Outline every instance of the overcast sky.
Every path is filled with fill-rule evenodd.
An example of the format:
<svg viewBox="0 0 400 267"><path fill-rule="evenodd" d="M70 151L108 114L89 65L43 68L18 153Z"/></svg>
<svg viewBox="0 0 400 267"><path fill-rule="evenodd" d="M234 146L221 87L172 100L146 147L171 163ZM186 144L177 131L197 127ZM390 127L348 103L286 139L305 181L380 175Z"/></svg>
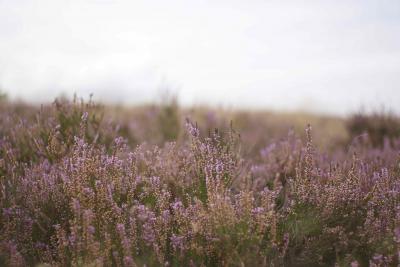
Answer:
<svg viewBox="0 0 400 267"><path fill-rule="evenodd" d="M92 92L97 99L129 104L156 100L160 90L167 88L178 92L181 103L186 105L197 104L221 105L231 107L247 107L287 110L305 109L309 111L343 114L356 110L363 106L368 108L384 106L400 113L400 1L339 0L327 1L215 0L206 1L194 0L130 0L124 1L96 0L63 1L59 0L0 0L0 86L12 98L20 98L37 102L50 101L62 92L86 97Z"/></svg>

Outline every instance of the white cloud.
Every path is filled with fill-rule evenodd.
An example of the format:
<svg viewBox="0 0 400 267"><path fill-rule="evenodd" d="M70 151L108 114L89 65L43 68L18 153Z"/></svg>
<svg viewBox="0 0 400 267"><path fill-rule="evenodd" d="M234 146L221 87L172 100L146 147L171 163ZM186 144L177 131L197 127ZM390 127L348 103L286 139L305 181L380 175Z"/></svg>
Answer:
<svg viewBox="0 0 400 267"><path fill-rule="evenodd" d="M181 0L161 1L83 1L12 1L0 0L0 84L8 90L10 95L38 101L50 100L61 92L84 94L92 93L105 100L132 103L154 99L160 87L165 81L179 88L180 98L184 104L203 103L284 109L308 108L314 111L344 113L358 108L362 105L379 106L383 104L400 112L400 76L400 35L400 1L264 1L260 0L244 1L185 1Z"/></svg>

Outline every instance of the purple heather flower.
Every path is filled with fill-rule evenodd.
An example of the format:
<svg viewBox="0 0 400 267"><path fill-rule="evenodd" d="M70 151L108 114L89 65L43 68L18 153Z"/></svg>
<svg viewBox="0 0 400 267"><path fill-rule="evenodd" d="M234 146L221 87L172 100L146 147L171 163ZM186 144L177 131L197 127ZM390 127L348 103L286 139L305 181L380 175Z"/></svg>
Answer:
<svg viewBox="0 0 400 267"><path fill-rule="evenodd" d="M120 147L126 144L126 140L122 137L118 137L114 139L114 143L115 143L117 147Z"/></svg>
<svg viewBox="0 0 400 267"><path fill-rule="evenodd" d="M167 223L170 218L170 211L168 210L164 210L163 212L162 210L162 215L163 221Z"/></svg>
<svg viewBox="0 0 400 267"><path fill-rule="evenodd" d="M133 260L131 256L125 256L124 259L124 265L127 266L132 266L134 262L133 261Z"/></svg>
<svg viewBox="0 0 400 267"><path fill-rule="evenodd" d="M222 173L224 169L224 163L222 161L218 160L216 164L215 169L217 174L222 174Z"/></svg>
<svg viewBox="0 0 400 267"><path fill-rule="evenodd" d="M90 234L94 234L95 232L95 227L91 225L88 226L88 231Z"/></svg>
<svg viewBox="0 0 400 267"><path fill-rule="evenodd" d="M398 243L400 243L400 227L396 227L394 231L394 241Z"/></svg>
<svg viewBox="0 0 400 267"><path fill-rule="evenodd" d="M260 153L263 157L267 157L271 152L275 150L276 147L276 143L273 143L271 144L265 148L260 151Z"/></svg>
<svg viewBox="0 0 400 267"><path fill-rule="evenodd" d="M80 212L80 207L81 207L79 202L80 201L74 198L73 200L72 198L72 207L75 212L78 213Z"/></svg>
<svg viewBox="0 0 400 267"><path fill-rule="evenodd" d="M119 233L124 233L125 231L125 226L122 224L117 224L116 228Z"/></svg>
<svg viewBox="0 0 400 267"><path fill-rule="evenodd" d="M181 201L175 201L172 205L172 209L176 211L182 209L184 207Z"/></svg>
<svg viewBox="0 0 400 267"><path fill-rule="evenodd" d="M81 120L85 122L87 121L88 117L88 112L84 112L81 117Z"/></svg>
<svg viewBox="0 0 400 267"><path fill-rule="evenodd" d="M257 207L253 209L252 210L252 214L254 215L258 215L264 212L264 208L262 207Z"/></svg>
<svg viewBox="0 0 400 267"><path fill-rule="evenodd" d="M183 249L184 243L184 238L183 236L179 236L174 234L172 234L171 238L170 236L171 243L174 249Z"/></svg>
<svg viewBox="0 0 400 267"><path fill-rule="evenodd" d="M145 241L147 245L152 245L155 241L156 235L155 237L155 232L152 226L149 222L148 222L143 225L143 230L142 237L144 241Z"/></svg>
<svg viewBox="0 0 400 267"><path fill-rule="evenodd" d="M193 124L188 121L187 120L186 127L191 136L196 137L198 137L200 133L198 128L193 125Z"/></svg>
<svg viewBox="0 0 400 267"><path fill-rule="evenodd" d="M7 217L12 216L13 212L13 209L11 208L3 208L3 213L5 217Z"/></svg>

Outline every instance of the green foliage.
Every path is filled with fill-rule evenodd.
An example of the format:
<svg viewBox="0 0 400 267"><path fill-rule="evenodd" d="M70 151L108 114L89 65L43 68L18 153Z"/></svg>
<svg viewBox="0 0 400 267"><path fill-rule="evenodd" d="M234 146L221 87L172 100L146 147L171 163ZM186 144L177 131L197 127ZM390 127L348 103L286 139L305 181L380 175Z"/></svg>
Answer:
<svg viewBox="0 0 400 267"><path fill-rule="evenodd" d="M173 141L177 139L179 135L181 129L180 120L180 111L178 103L177 97L173 96L166 96L162 103L161 103L159 112L158 117L159 130L162 136L162 140L169 141Z"/></svg>
<svg viewBox="0 0 400 267"><path fill-rule="evenodd" d="M382 113L374 113L370 115L361 114L357 114L351 117L347 122L347 128L350 135L351 140L363 134L367 134L368 139L371 144L375 147L383 147L386 138L389 142L395 138L400 137L400 122L399 118L390 113L380 112Z"/></svg>
<svg viewBox="0 0 400 267"><path fill-rule="evenodd" d="M0 103L7 101L7 95L4 91L3 93L0 89Z"/></svg>

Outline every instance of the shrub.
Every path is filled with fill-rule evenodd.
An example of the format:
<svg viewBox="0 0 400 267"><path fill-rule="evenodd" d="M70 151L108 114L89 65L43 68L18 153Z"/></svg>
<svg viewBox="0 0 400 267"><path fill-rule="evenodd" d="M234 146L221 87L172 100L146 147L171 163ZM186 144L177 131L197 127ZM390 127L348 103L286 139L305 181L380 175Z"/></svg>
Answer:
<svg viewBox="0 0 400 267"><path fill-rule="evenodd" d="M374 113L370 115L366 115L361 113L354 115L348 120L347 124L347 128L350 135L351 140L360 136L361 135L366 134L370 142L374 147L383 146L385 141L386 140L390 141L396 138L400 137L400 121L397 117L390 113L380 112L382 113Z"/></svg>
<svg viewBox="0 0 400 267"><path fill-rule="evenodd" d="M235 131L205 133L189 120L186 124L186 131L179 142L165 142L160 146L143 143L134 147L118 134L117 128L101 121L101 112L95 104L76 101L56 101L52 107L42 107L37 116L17 115L2 111L0 117L6 128L1 131L0 150L0 266L17 266L47 264L53 266L324 266L395 266L399 265L400 239L400 178L399 160L400 142L395 140L383 148L370 147L361 142L354 144L348 152L340 150L330 154L321 153L312 140L311 127L307 127L304 141L293 133L261 150L259 156L247 158L241 152L241 140Z"/></svg>

